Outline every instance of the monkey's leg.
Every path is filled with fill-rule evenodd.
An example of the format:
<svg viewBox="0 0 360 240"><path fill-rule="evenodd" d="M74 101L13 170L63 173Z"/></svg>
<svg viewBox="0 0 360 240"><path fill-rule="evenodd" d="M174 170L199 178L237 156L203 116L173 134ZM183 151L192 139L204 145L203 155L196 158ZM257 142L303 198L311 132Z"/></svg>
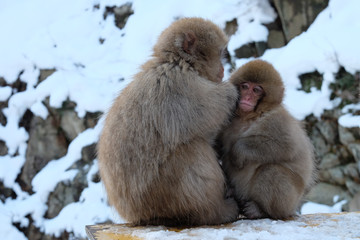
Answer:
<svg viewBox="0 0 360 240"><path fill-rule="evenodd" d="M207 184L203 184L203 187L210 189L215 193L211 196L208 195L203 197L202 199L198 199L198 201L202 201L200 208L202 209L199 214L195 212L197 216L194 216L194 219L197 225L215 225L232 222L238 218L239 214L238 206L234 198L225 198L224 194L221 194L224 192L222 188L218 188L218 190L216 190L216 184L212 184L208 182ZM216 194L215 191L218 191Z"/></svg>
<svg viewBox="0 0 360 240"><path fill-rule="evenodd" d="M264 164L258 168L253 177L250 188L249 197L254 202L249 204L249 210L247 214L254 216L256 214L261 214L262 211L271 218L276 219L283 219L294 215L304 190L304 184L302 179L298 174L293 172L289 169L278 164ZM258 211L256 213L256 207L258 207ZM256 206L252 206L254 203Z"/></svg>
<svg viewBox="0 0 360 240"><path fill-rule="evenodd" d="M249 201L245 201L241 204L242 208L242 214L246 216L247 218L252 219L257 219L269 217L268 216L260 207L257 203L251 200L247 200Z"/></svg>
<svg viewBox="0 0 360 240"><path fill-rule="evenodd" d="M208 224L210 225L226 223L236 220L238 216L238 209L236 201L232 198L225 198L225 177L217 159L216 154L212 148L208 143L195 141L190 145L181 147L179 150L182 154L181 156L191 160L191 163L181 180L182 182L179 192L182 196L186 196L190 212L189 215L195 225L200 225Z"/></svg>

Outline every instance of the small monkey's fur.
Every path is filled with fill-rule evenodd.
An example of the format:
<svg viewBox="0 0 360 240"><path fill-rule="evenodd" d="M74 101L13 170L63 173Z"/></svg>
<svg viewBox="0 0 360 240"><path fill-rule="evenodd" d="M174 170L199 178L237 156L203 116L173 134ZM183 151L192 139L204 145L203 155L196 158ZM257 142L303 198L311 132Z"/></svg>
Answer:
<svg viewBox="0 0 360 240"><path fill-rule="evenodd" d="M238 208L235 200L231 198L225 199L225 178L215 152L212 147L213 142L220 129L224 127L235 107L238 95L235 86L226 82L218 82L222 77L221 52L226 46L228 40L222 31L214 24L209 21L198 18L186 18L177 21L164 30L155 46L152 58L142 66L141 70L115 100L107 115L98 146L98 154L100 174L108 195L109 202L125 220L136 225L190 225L219 224L235 220L238 215Z"/></svg>
<svg viewBox="0 0 360 240"><path fill-rule="evenodd" d="M259 101L254 111L248 114L243 113L237 107L236 115L229 126L227 126L220 136L223 147L223 167L230 183L234 188L234 195L239 204L242 214L249 218L260 218L269 217L275 219L283 219L295 215L298 206L305 192L313 185L315 177L315 164L313 147L300 122L293 118L283 106L284 86L279 74L270 63L260 60L255 60L244 65L231 75L230 82L239 88L242 82L251 82L261 85L265 94Z"/></svg>

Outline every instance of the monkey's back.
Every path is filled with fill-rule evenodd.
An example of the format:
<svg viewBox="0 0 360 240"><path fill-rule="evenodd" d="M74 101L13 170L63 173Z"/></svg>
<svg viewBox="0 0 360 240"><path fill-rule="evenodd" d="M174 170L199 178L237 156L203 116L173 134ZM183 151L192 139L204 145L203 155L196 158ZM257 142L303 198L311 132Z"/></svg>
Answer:
<svg viewBox="0 0 360 240"><path fill-rule="evenodd" d="M315 163L314 148L307 134L301 121L295 119L282 105L278 109L274 109L273 115L280 118L275 120L279 122L279 125L276 127L284 127L284 134L282 137L286 139L290 142L289 145L292 149L291 160L287 163L283 163L290 169L298 173L302 177L304 182L305 188L309 188L314 184L316 172ZM284 126L285 122L287 124Z"/></svg>
<svg viewBox="0 0 360 240"><path fill-rule="evenodd" d="M222 207L214 198L223 200L224 176L218 164L216 154L211 145L211 136L215 137L216 131L220 128L220 124L214 129L210 128L200 131L197 127L196 111L198 102L196 98L196 92L200 95L199 99L214 97L206 93L208 82L199 87L197 83L205 80L195 78L179 79L182 69L168 64L164 64L159 67L146 69L135 76L134 80L122 91L107 114L103 130L98 145L98 154L100 174L108 194L109 203L115 206L120 215L130 222L138 223L154 218L188 218L193 214L201 214L205 216L218 214ZM230 107L219 115L222 125L230 112ZM192 132L185 127L185 121L194 123ZM216 106L215 111L222 106ZM152 66L150 61L147 66ZM195 119L185 119L191 117Z"/></svg>
<svg viewBox="0 0 360 240"><path fill-rule="evenodd" d="M145 72L137 75L134 79L121 93L117 98L107 114L103 130L99 140L98 149L99 167L101 177L107 191L110 204L114 206L123 217L131 222L137 221L140 210L146 215L146 209L156 209L160 206L155 206L151 201L151 195L158 193L155 188L155 183L159 184L164 179L160 179L159 166L166 162L170 150L165 148L159 135L155 128L151 112L159 112L159 104L155 103L157 93L153 92L156 87L151 79L146 83L143 75L150 74ZM169 197L167 192L162 194L163 198ZM173 171L175 174L169 177L175 177L177 171ZM171 164L167 167L171 168Z"/></svg>

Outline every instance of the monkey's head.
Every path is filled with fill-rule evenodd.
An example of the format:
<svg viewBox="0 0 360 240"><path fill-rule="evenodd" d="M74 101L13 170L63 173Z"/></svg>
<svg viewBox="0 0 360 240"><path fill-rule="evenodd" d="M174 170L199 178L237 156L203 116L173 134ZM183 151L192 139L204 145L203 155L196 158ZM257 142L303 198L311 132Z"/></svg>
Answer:
<svg viewBox="0 0 360 240"><path fill-rule="evenodd" d="M224 70L221 60L228 41L227 37L220 28L210 21L199 18L184 18L174 22L160 34L158 41L154 47L154 56L158 58L163 62L168 62L178 64L181 62L187 64L196 71L197 71L200 76L214 82L221 82L224 74L223 75Z"/></svg>
<svg viewBox="0 0 360 240"><path fill-rule="evenodd" d="M230 80L238 89L240 94L240 98L238 110L252 111L258 114L261 114L274 108L282 103L284 95L284 86L280 75L270 63L262 60L254 60L244 65L231 75Z"/></svg>

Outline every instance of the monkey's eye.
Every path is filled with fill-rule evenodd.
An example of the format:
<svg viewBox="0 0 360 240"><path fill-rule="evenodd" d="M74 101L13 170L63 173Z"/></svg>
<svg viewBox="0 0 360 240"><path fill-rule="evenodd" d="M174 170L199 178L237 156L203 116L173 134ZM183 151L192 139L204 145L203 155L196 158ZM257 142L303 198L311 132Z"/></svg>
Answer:
<svg viewBox="0 0 360 240"><path fill-rule="evenodd" d="M241 82L240 87L241 90L245 90L249 89L249 84L247 83L242 83Z"/></svg>
<svg viewBox="0 0 360 240"><path fill-rule="evenodd" d="M261 96L262 95L264 91L262 87L260 86L255 86L253 89L253 91L256 95Z"/></svg>

